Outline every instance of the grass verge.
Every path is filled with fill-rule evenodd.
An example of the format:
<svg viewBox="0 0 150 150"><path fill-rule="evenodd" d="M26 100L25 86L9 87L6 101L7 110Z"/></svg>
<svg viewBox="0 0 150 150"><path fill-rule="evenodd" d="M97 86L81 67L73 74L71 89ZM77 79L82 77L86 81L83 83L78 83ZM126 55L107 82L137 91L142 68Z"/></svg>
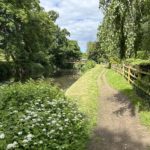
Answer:
<svg viewBox="0 0 150 150"><path fill-rule="evenodd" d="M86 114L89 118L89 129L90 129L95 125L97 120L98 104L99 89L97 83L98 78L102 69L103 68L99 65L96 65L96 67L87 72L69 88L66 92L66 96L70 97L71 98L76 99L76 101L80 111Z"/></svg>
<svg viewBox="0 0 150 150"><path fill-rule="evenodd" d="M143 106L141 106L143 102L142 98L138 97L131 84L128 83L126 79L119 74L112 70L108 70L107 74L106 72L106 77L109 84L114 88L126 95L131 101L138 110L140 106L141 107ZM141 123L149 128L150 128L150 111L141 110L140 112L139 110L139 115Z"/></svg>

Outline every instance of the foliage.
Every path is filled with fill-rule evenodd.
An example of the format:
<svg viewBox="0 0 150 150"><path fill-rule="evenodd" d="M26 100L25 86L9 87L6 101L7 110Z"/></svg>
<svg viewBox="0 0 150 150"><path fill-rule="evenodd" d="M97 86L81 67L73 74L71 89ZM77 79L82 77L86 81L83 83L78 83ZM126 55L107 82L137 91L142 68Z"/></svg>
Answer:
<svg viewBox="0 0 150 150"><path fill-rule="evenodd" d="M77 104L79 108L79 110L86 114L89 118L89 130L90 132L92 128L93 130L93 126L96 125L97 118L98 106L98 94L99 89L96 83L98 79L100 72L101 74L102 69L98 64L96 67L88 71L71 86L66 92L66 96L71 97L73 100L76 99Z"/></svg>
<svg viewBox="0 0 150 150"><path fill-rule="evenodd" d="M137 51L141 49L142 41L141 41L143 34L144 30L143 32L142 26L147 20L149 12L148 0L139 0L141 1L135 0L128 0L130 1L122 0L123 1L117 0L100 0L100 7L104 12L104 19L102 25L100 25L98 35L98 39L102 49L104 50L108 60L113 57L123 59L127 58L136 57L137 55Z"/></svg>
<svg viewBox="0 0 150 150"><path fill-rule="evenodd" d="M87 53L82 53L82 59L86 59L87 61L88 55L87 57Z"/></svg>
<svg viewBox="0 0 150 150"><path fill-rule="evenodd" d="M89 70L95 67L96 66L96 62L92 60L87 61L84 65L82 65L80 69L82 73L84 73Z"/></svg>
<svg viewBox="0 0 150 150"><path fill-rule="evenodd" d="M86 138L86 120L82 114L78 110L78 109L74 103L66 99L63 93L56 87L51 84L41 81L33 82L35 81L28 81L26 84L17 83L10 85L0 87L0 140L0 149L13 149L18 150L22 149L39 150L48 150L46 149L57 150L63 149L66 150L71 150L82 149L82 145L83 145Z"/></svg>
<svg viewBox="0 0 150 150"><path fill-rule="evenodd" d="M4 81L8 80L13 76L14 72L13 67L14 69L14 67L13 63L9 62L0 62L0 81Z"/></svg>
<svg viewBox="0 0 150 150"><path fill-rule="evenodd" d="M146 91L148 92L146 93L150 93L150 83L149 85L150 81L150 77L147 75L144 76L143 77L142 75L141 80L139 80L135 81L138 86L141 87ZM140 95L138 96L143 97L149 101L149 103L146 103L147 107L150 107L150 96L147 94L142 90L136 87L135 88L135 89L137 93L137 95Z"/></svg>
<svg viewBox="0 0 150 150"><path fill-rule="evenodd" d="M131 58L130 59L126 59L125 63L133 65L150 65L150 60L137 59Z"/></svg>
<svg viewBox="0 0 150 150"><path fill-rule="evenodd" d="M79 46L77 42L73 40L68 40L66 44L67 44L65 49L61 51L62 52L55 54L57 55L55 61L59 68L69 68L67 67L69 62L70 63L71 63L75 61L80 60L81 56L81 54Z"/></svg>
<svg viewBox="0 0 150 150"><path fill-rule="evenodd" d="M150 53L148 52L148 48L146 51L142 51L142 50L137 52L136 60L137 59L149 60L148 59L150 60Z"/></svg>
<svg viewBox="0 0 150 150"><path fill-rule="evenodd" d="M101 49L100 44L99 42L88 42L87 47L87 51L88 59L92 60L98 63L104 62L105 56L106 58L105 52Z"/></svg>
<svg viewBox="0 0 150 150"><path fill-rule="evenodd" d="M38 0L33 0L19 1L15 0L11 1L5 0L0 1L0 29L1 27L0 34L0 49L2 49L7 58L11 57L15 65L16 73L16 80L23 80L30 77L35 76L37 70L41 70L37 76L41 76L42 75L46 76L51 74L57 70L57 68L61 68L65 62L72 60L80 59L80 49L76 41L70 41L67 37L71 34L65 29L61 29L55 22L59 15L55 11L51 11L47 12L42 8L41 8ZM30 63L30 67L28 67Z"/></svg>

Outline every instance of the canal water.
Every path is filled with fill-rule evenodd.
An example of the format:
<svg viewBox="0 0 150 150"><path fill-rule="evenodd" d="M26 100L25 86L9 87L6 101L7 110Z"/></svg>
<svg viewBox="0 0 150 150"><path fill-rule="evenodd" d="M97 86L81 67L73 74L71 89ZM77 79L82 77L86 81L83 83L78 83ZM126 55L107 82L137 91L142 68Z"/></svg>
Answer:
<svg viewBox="0 0 150 150"><path fill-rule="evenodd" d="M79 79L80 75L76 72L64 72L66 73L61 73L61 75L59 75L53 78L55 84L59 87L65 91L73 84Z"/></svg>
<svg viewBox="0 0 150 150"><path fill-rule="evenodd" d="M51 78L44 79L49 82L50 80L50 82L52 81L54 83L63 90L65 91L74 83L79 79L80 75L75 71L61 71L61 73L59 73ZM9 84L14 82L12 81L7 81L5 82L0 82L0 86L5 84Z"/></svg>

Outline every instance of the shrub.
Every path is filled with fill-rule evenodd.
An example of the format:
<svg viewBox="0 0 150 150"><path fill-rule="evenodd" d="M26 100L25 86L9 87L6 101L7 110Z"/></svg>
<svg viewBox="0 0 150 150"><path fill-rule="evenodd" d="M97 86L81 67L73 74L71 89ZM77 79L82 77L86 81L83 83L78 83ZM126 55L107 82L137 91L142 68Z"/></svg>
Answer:
<svg viewBox="0 0 150 150"><path fill-rule="evenodd" d="M138 86L143 88L143 90L148 91L146 92L150 93L150 86L149 82L150 84L150 80L149 76L146 76L146 75L142 77L140 82L140 80L137 80L135 81ZM150 99L149 95L145 93L145 92L140 89L136 87L134 87L137 93L137 95L140 95L138 96L145 98L143 99L148 100L149 104L149 108L150 106Z"/></svg>
<svg viewBox="0 0 150 150"><path fill-rule="evenodd" d="M82 149L84 141L86 138L86 120L83 114L79 112L75 104L68 100L66 98L62 92L58 88L51 84L47 83L43 81L29 81L25 84L17 83L11 85L3 86L0 89L0 149L8 149L23 150L27 149L34 150L71 150Z"/></svg>
<svg viewBox="0 0 150 150"><path fill-rule="evenodd" d="M94 68L96 66L96 62L92 60L90 60L85 63L87 64L84 64L81 68L81 72L85 72L89 70L90 69Z"/></svg>
<svg viewBox="0 0 150 150"><path fill-rule="evenodd" d="M7 62L0 62L0 81L4 81L9 80L12 76L13 78L14 73L13 69L14 67L13 63Z"/></svg>

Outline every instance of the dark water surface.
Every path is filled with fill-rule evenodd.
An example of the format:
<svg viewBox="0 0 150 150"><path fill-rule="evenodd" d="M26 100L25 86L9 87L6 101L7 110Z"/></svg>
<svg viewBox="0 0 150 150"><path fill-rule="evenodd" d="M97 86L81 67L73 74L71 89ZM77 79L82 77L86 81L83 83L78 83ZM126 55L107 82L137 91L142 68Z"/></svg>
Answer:
<svg viewBox="0 0 150 150"><path fill-rule="evenodd" d="M51 78L47 78L44 80L49 82L50 81L54 82L58 87L59 87L65 91L74 83L78 80L80 76L77 72L73 71L64 71L66 72L62 72L56 75ZM7 84L11 84L15 82L11 81L7 81L5 82L0 82L0 86Z"/></svg>
<svg viewBox="0 0 150 150"><path fill-rule="evenodd" d="M71 74L67 75L62 75L58 77L54 77L53 80L54 78L54 83L56 83L59 87L65 91L74 83L77 81L80 76L77 74Z"/></svg>

